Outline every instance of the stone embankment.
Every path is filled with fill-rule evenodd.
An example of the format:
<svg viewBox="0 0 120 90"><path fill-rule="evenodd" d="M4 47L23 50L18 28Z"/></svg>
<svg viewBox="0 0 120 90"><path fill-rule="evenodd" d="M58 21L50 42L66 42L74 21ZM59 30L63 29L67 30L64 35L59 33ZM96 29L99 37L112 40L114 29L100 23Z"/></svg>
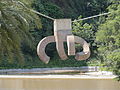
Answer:
<svg viewBox="0 0 120 90"><path fill-rule="evenodd" d="M0 70L0 74L9 74L7 75L12 74L56 74L60 73L58 74L63 73L78 73L93 72L98 72L99 71L99 67L97 66L84 66L82 67L70 67L56 68L40 68L26 69L4 69Z"/></svg>

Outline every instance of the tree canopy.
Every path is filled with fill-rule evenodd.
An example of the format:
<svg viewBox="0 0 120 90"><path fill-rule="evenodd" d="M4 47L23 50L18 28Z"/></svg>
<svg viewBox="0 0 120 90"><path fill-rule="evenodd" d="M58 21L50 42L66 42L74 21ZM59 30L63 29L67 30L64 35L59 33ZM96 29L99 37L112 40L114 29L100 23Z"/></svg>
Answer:
<svg viewBox="0 0 120 90"><path fill-rule="evenodd" d="M23 42L32 48L33 47L32 42L32 37L29 32L29 30L31 30L35 28L41 28L41 25L39 17L35 14L26 9L21 3L16 0L15 1L13 0L1 0L0 3L0 59L1 63L3 59L4 62L4 60L8 60L10 62L15 62L13 61L16 57L17 60L18 58L20 62L23 61L23 57L21 49L21 47L23 43Z"/></svg>
<svg viewBox="0 0 120 90"><path fill-rule="evenodd" d="M102 59L102 63L105 63L105 65L112 69L119 77L120 79L120 4L117 4L118 2L114 2L115 4L113 4L108 7L110 13L111 11L111 14L110 14L105 22L106 23L101 24L99 27L99 29L97 33L96 34L96 40L98 44L98 51L99 51L98 55L103 58L100 59ZM119 2L120 3L120 0Z"/></svg>
<svg viewBox="0 0 120 90"><path fill-rule="evenodd" d="M73 66L90 65L89 62L93 63L96 61L106 66L115 72L119 77L120 79L120 1L118 0L0 0L0 65L5 67L6 65L10 66L12 62L14 67L17 64L23 63L25 61L26 66L33 67L56 67ZM80 62L75 61L74 58L70 57L71 58L67 61L60 61L56 52L55 45L56 44L49 44L46 53L48 53L48 55L52 56L52 58L51 62L47 66L43 64L39 60L36 53L36 48L39 41L43 38L50 35L53 35L53 22L47 19L37 15L29 10L32 9L54 18L56 19L61 18L71 18L72 20L94 15L101 13L108 12L111 14L107 16L103 16L83 21L80 21L72 23L73 31L74 34L83 38L88 42L89 42L92 53L92 54L91 58L87 61ZM99 65L97 64L95 63L95 65Z"/></svg>

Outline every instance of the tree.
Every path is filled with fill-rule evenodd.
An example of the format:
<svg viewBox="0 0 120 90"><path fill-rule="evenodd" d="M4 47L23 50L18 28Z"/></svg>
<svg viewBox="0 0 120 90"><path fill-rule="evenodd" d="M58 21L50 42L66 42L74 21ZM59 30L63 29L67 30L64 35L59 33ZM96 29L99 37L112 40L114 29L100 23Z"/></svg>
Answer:
<svg viewBox="0 0 120 90"><path fill-rule="evenodd" d="M120 47L120 4L116 4L119 3L120 3L120 1L119 1L112 2L115 4L110 5L109 8L108 8L111 13L108 17L105 23L100 25L99 28L99 30L96 34L96 40L98 44L98 50L100 54L99 54L102 58L102 63L103 63L107 66L111 68L114 72L114 73L118 75L118 76L120 80L120 49L119 51Z"/></svg>
<svg viewBox="0 0 120 90"><path fill-rule="evenodd" d="M41 28L41 25L39 17L26 8L25 9L25 4L24 4L18 0L1 0L0 3L0 59L1 57L0 61L1 63L8 59L9 63L13 63L15 59L16 60L17 60L21 63L23 62L24 58L21 48L23 44L27 44L29 47L33 48L33 39L29 31L29 30L33 30L35 28Z"/></svg>

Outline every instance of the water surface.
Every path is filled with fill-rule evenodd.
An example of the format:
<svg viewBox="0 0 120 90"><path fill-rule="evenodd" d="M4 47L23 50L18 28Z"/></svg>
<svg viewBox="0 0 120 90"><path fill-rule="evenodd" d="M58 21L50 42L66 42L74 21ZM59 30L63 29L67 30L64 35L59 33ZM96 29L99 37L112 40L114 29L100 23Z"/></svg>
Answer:
<svg viewBox="0 0 120 90"><path fill-rule="evenodd" d="M114 81L116 80L108 79L87 79L73 78L69 79L71 78L0 78L0 90L120 90L120 82Z"/></svg>

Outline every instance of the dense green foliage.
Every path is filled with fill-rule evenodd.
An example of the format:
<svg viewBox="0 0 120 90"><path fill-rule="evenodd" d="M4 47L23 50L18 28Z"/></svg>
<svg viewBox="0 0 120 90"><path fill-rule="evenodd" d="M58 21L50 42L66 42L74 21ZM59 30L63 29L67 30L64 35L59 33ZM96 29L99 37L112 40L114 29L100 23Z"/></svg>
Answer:
<svg viewBox="0 0 120 90"><path fill-rule="evenodd" d="M85 17L101 13L107 11L106 9L110 3L110 0L35 0L35 3L34 1L33 6L35 6L35 9L43 13L55 18L63 17L66 18L72 18L72 19L76 18L80 15L83 15L81 16ZM63 15L62 17L60 14L60 13ZM51 13L55 12L54 13L54 14ZM57 16L54 15L58 14L57 15ZM56 10L55 8L56 6Z"/></svg>
<svg viewBox="0 0 120 90"><path fill-rule="evenodd" d="M99 26L99 30L96 34L96 40L98 43L98 48L99 54L98 54L101 60L103 61L100 61L106 65L104 66L107 66L115 72L120 78L120 4L111 4L113 5L109 6L109 10L111 13L107 19L105 23L104 23Z"/></svg>
<svg viewBox="0 0 120 90"><path fill-rule="evenodd" d="M79 22L74 22L73 25L73 34L77 36L81 37L87 41L90 45L90 48L92 44L93 44L95 36L94 33L94 32L92 27L93 26L88 23L84 23L81 21L77 21ZM78 17L78 19L79 19L79 18Z"/></svg>
<svg viewBox="0 0 120 90"><path fill-rule="evenodd" d="M22 49L20 48L25 46L23 45L27 46L26 45L32 49L34 49L34 46L32 42L34 40L29 32L29 30L35 29L33 28L36 27L41 28L41 26L39 18L37 15L24 8L25 7L16 1L9 0L1 0L0 3L0 34L0 62L2 63L6 62L7 63L14 63L15 61L19 61L19 63L23 63L24 61L24 55L22 53Z"/></svg>
<svg viewBox="0 0 120 90"><path fill-rule="evenodd" d="M107 66L113 70L120 78L120 25L119 20L120 22L120 1L118 0L0 0L0 67L3 68L18 68L20 67L25 68L46 67L57 67L76 66L80 66L89 64L93 63L97 65L103 65ZM70 57L70 59L62 62L56 52L55 45L55 43L49 44L46 51L48 55L52 57L52 58L49 64L47 65L41 62L37 56L36 52L36 48L39 41L43 38L50 35L53 35L53 21L47 19L43 17L37 15L29 10L31 8L37 11L54 18L56 19L61 18L67 18L78 19L82 17L85 17L109 11L111 13L108 17L104 16L84 21L82 21L74 22L72 28L73 26L73 34L74 34L83 38L90 44L90 46L92 53L91 58L87 61L76 61L75 62L74 57ZM76 46L77 50L78 50L82 49Z"/></svg>

